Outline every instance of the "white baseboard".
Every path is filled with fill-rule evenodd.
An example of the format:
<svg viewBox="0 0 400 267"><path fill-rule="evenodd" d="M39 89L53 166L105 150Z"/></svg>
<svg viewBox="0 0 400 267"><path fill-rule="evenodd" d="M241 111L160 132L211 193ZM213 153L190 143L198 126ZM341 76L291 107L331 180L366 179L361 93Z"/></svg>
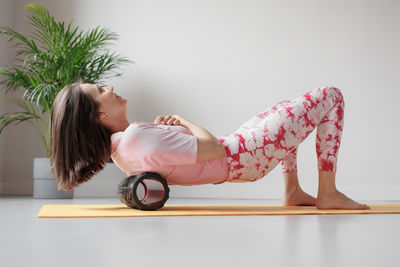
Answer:
<svg viewBox="0 0 400 267"><path fill-rule="evenodd" d="M261 186L257 186L253 183L243 183L239 184L229 183L217 185L182 186L170 186L170 193L171 197L182 198L224 198L247 199L282 199L284 191L284 185L272 184L264 184ZM355 185L345 185L341 186L337 186L337 189L349 197L355 200L400 201L400 186ZM318 185L309 185L301 185L303 190L316 198L318 190ZM223 185L227 188L219 187ZM250 196L249 192L253 192Z"/></svg>
<svg viewBox="0 0 400 267"><path fill-rule="evenodd" d="M213 185L181 186L170 186L170 198L222 198L245 199L281 199L283 195L284 185L272 184L264 184L260 185L253 183L223 183L225 184ZM383 186L373 185L341 185L336 188L349 197L357 201L365 200L374 201L400 201L400 186L387 185ZM98 181L94 180L82 185L74 190L74 198L119 198L117 195L117 186L124 176L119 177L107 178L109 181ZM32 184L24 181L0 181L0 188L2 188L1 195L33 195L33 191ZM317 194L317 185L308 185L301 185L304 191L314 196Z"/></svg>
<svg viewBox="0 0 400 267"><path fill-rule="evenodd" d="M215 185L211 184L206 185L186 186L182 186L176 185L170 186L170 198L223 198L246 199L281 199L284 191L284 184L281 179L279 184L269 182L272 180L261 179L255 182L239 183L233 183L227 182ZM107 163L105 168L98 174L89 181L74 189L74 198L120 198L117 194L117 189L118 185L127 175L112 163ZM369 184L357 185L346 185L338 184L337 189L352 199L362 201L360 200L400 201L400 185L373 185ZM0 181L0 195L33 195L33 178L25 180L8 179ZM316 197L318 189L318 183L313 184L300 184L304 191Z"/></svg>

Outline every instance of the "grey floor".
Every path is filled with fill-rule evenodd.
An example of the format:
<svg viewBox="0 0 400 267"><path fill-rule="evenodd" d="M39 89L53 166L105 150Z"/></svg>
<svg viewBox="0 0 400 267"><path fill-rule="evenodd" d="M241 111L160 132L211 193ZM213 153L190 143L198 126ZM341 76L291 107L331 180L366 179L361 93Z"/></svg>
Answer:
<svg viewBox="0 0 400 267"><path fill-rule="evenodd" d="M355 266L400 266L400 214L313 215L276 215L228 216L182 216L158 217L89 218L36 218L43 204L121 204L117 198L101 199L36 199L24 197L0 196L0 266L4 267L27 266L31 267L40 266L163 266ZM280 204L280 200L204 199L169 199L167 204L194 204L219 203ZM400 203L391 201L359 201L363 203Z"/></svg>

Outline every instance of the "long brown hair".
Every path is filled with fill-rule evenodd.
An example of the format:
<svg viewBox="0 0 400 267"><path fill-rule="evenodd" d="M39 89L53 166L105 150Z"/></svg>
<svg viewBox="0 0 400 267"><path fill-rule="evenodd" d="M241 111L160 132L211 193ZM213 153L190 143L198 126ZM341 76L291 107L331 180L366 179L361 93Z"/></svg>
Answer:
<svg viewBox="0 0 400 267"><path fill-rule="evenodd" d="M98 110L99 103L95 101L91 95L80 88L81 80L66 86L58 93L53 104L51 114L50 147L50 167L53 172L55 168L56 179L58 186L58 191L62 190L67 191L91 179L93 175L102 170L110 159L111 155L111 141L110 139L112 132L100 122Z"/></svg>

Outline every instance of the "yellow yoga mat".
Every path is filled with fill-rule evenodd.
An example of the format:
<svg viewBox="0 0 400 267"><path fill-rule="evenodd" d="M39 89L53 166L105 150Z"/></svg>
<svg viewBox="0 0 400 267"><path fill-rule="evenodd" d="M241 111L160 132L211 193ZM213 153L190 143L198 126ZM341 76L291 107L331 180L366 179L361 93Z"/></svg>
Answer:
<svg viewBox="0 0 400 267"><path fill-rule="evenodd" d="M233 215L294 215L317 214L381 214L400 213L400 204L368 204L370 210L346 210L334 209L320 210L313 206L295 206L269 205L255 204L251 205L233 204L207 204L171 205L165 205L160 209L153 211L145 211L130 208L122 204L118 205L68 205L64 204L60 205L50 204L52 205L43 205L37 217L40 218L61 218L84 217L134 217L157 216L210 216Z"/></svg>

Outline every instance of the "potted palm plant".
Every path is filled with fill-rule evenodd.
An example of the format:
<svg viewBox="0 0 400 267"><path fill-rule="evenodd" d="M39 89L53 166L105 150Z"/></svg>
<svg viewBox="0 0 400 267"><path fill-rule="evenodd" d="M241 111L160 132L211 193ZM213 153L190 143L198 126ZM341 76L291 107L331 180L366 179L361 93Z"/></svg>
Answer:
<svg viewBox="0 0 400 267"><path fill-rule="evenodd" d="M118 39L117 34L106 28L97 27L85 32L62 22L57 22L44 6L34 3L23 6L28 13L28 22L33 28L31 35L25 36L6 26L0 27L0 35L5 35L9 37L8 42L13 41L16 48L14 66L0 66L0 89L6 94L13 91L21 90L25 93L19 98L6 99L4 102L17 105L22 110L11 114L7 113L0 115L0 135L6 126L26 121L31 122L40 135L47 154L47 158L34 158L34 198L72 198L74 191L57 191L56 178L49 168L50 158L50 127L51 109L57 93L65 86L78 80L90 83L101 84L105 79L122 75L118 70L124 64L134 62L107 49L111 42Z"/></svg>

